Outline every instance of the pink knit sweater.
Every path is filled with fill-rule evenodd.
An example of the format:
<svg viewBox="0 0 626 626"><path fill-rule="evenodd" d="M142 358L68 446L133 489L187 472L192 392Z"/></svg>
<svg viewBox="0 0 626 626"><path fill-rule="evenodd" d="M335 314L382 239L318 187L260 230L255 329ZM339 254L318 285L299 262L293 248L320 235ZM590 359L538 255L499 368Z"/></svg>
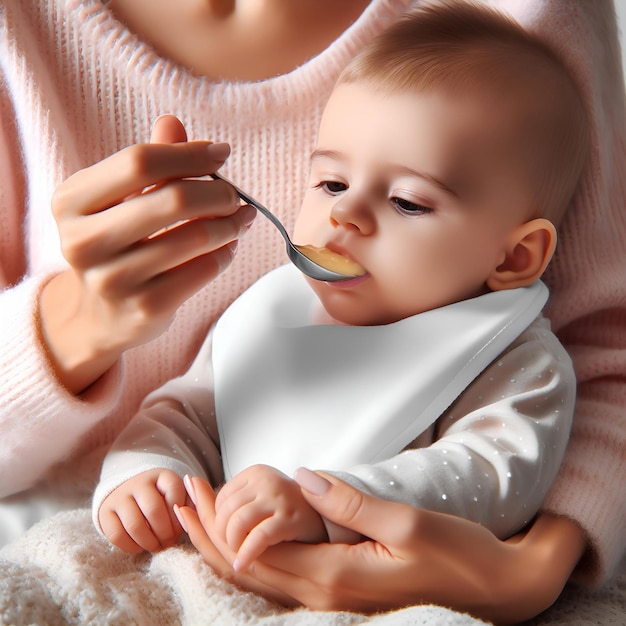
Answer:
<svg viewBox="0 0 626 626"><path fill-rule="evenodd" d="M74 463L83 455L113 440L147 392L186 370L213 320L235 296L267 270L285 261L282 241L267 220L259 219L244 239L232 269L185 304L167 332L157 340L129 352L79 399L67 393L55 380L39 338L37 304L42 286L65 265L49 204L54 188L72 173L130 144L148 140L153 119L166 111L182 118L191 138L229 141L233 152L223 172L273 208L290 229L300 203L319 116L337 74L352 55L409 4L409 0L373 0L358 22L325 52L290 74L258 83L216 85L160 57L112 18L99 0L4 0L0 6L0 274L0 483L0 497L30 487L60 461ZM525 24L543 34L565 58L582 87L593 118L593 154L580 191L562 227L559 252L546 278L553 291L549 313L554 327L574 358L580 385L574 431L564 468L544 508L575 519L588 533L590 548L580 570L588 584L605 580L624 552L626 412L626 189L621 177L626 175L626 112L615 22L610 4L567 0L493 0Z"/></svg>

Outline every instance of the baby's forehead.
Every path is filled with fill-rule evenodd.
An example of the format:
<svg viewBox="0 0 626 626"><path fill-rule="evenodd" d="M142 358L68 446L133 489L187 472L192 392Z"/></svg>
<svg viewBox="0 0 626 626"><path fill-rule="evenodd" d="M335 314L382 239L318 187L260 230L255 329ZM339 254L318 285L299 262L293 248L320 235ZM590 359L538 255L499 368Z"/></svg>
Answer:
<svg viewBox="0 0 626 626"><path fill-rule="evenodd" d="M443 51L440 55L430 50L423 56L416 51L412 56L397 50L378 64L372 59L361 64L354 63L355 67L340 77L338 84L356 82L369 85L371 89L392 92L398 89L436 91L454 98L471 97L504 98L510 93L532 93L538 100L549 99L554 86L562 86L570 80L564 67L542 51L517 45L483 45L475 42L460 49Z"/></svg>
<svg viewBox="0 0 626 626"><path fill-rule="evenodd" d="M470 79L461 84L436 83L396 86L377 81L361 81L354 83L358 90L355 94L355 106L363 99L381 97L389 101L398 98L398 115L424 115L423 109L416 107L415 112L399 103L408 100L430 98L444 105L454 105L441 111L455 110L455 125L459 126L463 121L467 125L482 128L485 124L504 137L524 128L524 121L547 112L542 100L551 98L537 92L542 90L537 86L529 88L522 82L506 77L501 80L483 81ZM345 111L343 115L350 115L350 111Z"/></svg>
<svg viewBox="0 0 626 626"><path fill-rule="evenodd" d="M494 146L499 150L510 141L515 134L523 129L524 121L528 116L527 103L533 100L525 95L518 96L499 86L490 85L484 89L478 83L469 83L460 88L446 84L410 85L394 86L378 81L361 80L339 84L332 93L325 110L320 131L327 126L334 132L338 124L355 132L356 119L360 125L357 134L368 134L370 128L374 135L377 128L391 117L399 125L407 121L406 141L416 140L407 132L415 119L424 125L424 118L432 118L433 124L428 131L443 130L448 137L454 131L481 143L481 147ZM357 113L364 108L368 113L367 124ZM423 102L432 103L424 106ZM333 120L326 124L327 119Z"/></svg>
<svg viewBox="0 0 626 626"><path fill-rule="evenodd" d="M506 160L509 167L513 162L519 167L519 159L511 157L520 141L525 113L518 111L516 98L504 102L495 89L487 91L474 88L460 95L459 91L429 87L397 87L389 89L374 83L355 82L337 87L329 102L328 113L320 129L326 147L333 145L341 138L349 150L363 145L362 138L370 136L369 145L379 141L380 155L391 155L391 159L412 158L428 145L429 164L436 165L440 159L445 159L445 170L463 177L482 174L485 169ZM354 113L361 109L361 114Z"/></svg>

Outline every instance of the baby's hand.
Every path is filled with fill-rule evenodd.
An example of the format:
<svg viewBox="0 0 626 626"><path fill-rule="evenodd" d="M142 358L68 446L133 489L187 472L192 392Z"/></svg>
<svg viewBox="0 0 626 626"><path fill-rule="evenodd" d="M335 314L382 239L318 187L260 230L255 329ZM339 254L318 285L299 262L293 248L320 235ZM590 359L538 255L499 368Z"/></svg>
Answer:
<svg viewBox="0 0 626 626"><path fill-rule="evenodd" d="M283 541L300 541L313 543L327 540L327 534L321 517L303 498L299 485L278 470L264 465L255 465L243 471L223 486L217 495L215 528L231 548L238 553L233 566L236 571L244 571L270 546Z"/></svg>
<svg viewBox="0 0 626 626"><path fill-rule="evenodd" d="M144 550L155 552L175 544L183 530L173 511L173 504L183 506L186 502L186 491L181 478L171 470L163 469L153 469L141 473L126 481L105 498L98 513L98 518L103 532L112 544L127 552L137 552Z"/></svg>

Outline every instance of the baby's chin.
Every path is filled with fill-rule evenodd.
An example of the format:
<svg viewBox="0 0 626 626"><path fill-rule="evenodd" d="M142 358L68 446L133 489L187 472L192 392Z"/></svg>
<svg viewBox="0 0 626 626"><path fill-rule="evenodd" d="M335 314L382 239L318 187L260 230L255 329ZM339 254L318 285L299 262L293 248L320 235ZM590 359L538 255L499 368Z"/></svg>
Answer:
<svg viewBox="0 0 626 626"><path fill-rule="evenodd" d="M316 325L350 325L345 322L335 319L324 307L320 302L316 302L313 307L311 318L311 322Z"/></svg>
<svg viewBox="0 0 626 626"><path fill-rule="evenodd" d="M372 316L364 315L362 311L357 312L341 310L335 312L330 306L328 310L320 303L316 303L313 311L311 320L313 324L322 325L366 326L376 326L385 325L399 320L395 319L385 319L375 318Z"/></svg>
<svg viewBox="0 0 626 626"><path fill-rule="evenodd" d="M311 323L322 325L369 326L379 326L395 322L402 318L397 311L390 312L379 306L371 307L365 307L366 300L352 299L350 291L326 287L326 283L322 283L306 276L307 281L317 296L311 310Z"/></svg>

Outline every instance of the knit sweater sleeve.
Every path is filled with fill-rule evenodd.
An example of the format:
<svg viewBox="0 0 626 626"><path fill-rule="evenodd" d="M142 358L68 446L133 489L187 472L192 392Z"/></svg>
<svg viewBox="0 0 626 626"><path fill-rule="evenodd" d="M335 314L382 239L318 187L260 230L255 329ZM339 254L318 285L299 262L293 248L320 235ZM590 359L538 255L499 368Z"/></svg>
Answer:
<svg viewBox="0 0 626 626"><path fill-rule="evenodd" d="M109 408L115 404L119 366L109 372L80 398L72 395L58 383L52 371L40 340L36 310L41 281L29 279L0 293L0 497L19 492L33 485L54 464L68 457L81 438L93 426L95 417L106 416Z"/></svg>
<svg viewBox="0 0 626 626"><path fill-rule="evenodd" d="M34 484L53 464L68 457L83 435L100 419L105 418L116 401L116 390L120 367L114 368L80 398L71 395L57 381L42 342L38 313L38 300L42 288L58 268L50 268L48 273L33 273L26 250L28 246L26 231L28 201L18 137L17 118L7 85L0 67L0 497L19 492Z"/></svg>

